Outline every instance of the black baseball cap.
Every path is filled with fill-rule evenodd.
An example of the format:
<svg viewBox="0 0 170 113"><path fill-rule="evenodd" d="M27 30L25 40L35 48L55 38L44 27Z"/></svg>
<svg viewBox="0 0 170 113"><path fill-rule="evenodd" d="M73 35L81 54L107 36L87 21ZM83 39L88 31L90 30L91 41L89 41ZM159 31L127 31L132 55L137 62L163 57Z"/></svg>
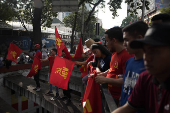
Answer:
<svg viewBox="0 0 170 113"><path fill-rule="evenodd" d="M148 44L148 45L161 46L170 46L170 24L164 23L155 23L157 24L153 24L147 31L145 35L144 39L138 39L134 40L130 43L130 47L133 48L143 48L143 45Z"/></svg>

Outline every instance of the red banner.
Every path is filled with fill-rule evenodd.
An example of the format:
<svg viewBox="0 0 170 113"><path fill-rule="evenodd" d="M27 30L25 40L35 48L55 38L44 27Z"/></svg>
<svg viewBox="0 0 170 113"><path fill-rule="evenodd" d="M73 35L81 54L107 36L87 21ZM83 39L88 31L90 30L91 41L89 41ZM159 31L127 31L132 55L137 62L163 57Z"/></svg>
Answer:
<svg viewBox="0 0 170 113"><path fill-rule="evenodd" d="M90 77L88 80L88 81L85 92L83 98L82 102L84 113L102 113L102 101L100 89L100 85L99 84L95 82L95 77L97 74L95 73L94 77Z"/></svg>
<svg viewBox="0 0 170 113"><path fill-rule="evenodd" d="M33 63L30 71L28 75L27 76L27 77L31 77L37 74L38 72L39 67L41 62L39 61L41 60L36 57L34 57Z"/></svg>
<svg viewBox="0 0 170 113"><path fill-rule="evenodd" d="M12 43L10 43L10 45L8 49L8 54L6 58L7 59L12 61L16 63L17 63L17 58L22 52L22 51L19 47Z"/></svg>
<svg viewBox="0 0 170 113"><path fill-rule="evenodd" d="M87 75L88 74L88 70L87 65L82 65L79 70L82 72L81 77L83 77Z"/></svg>
<svg viewBox="0 0 170 113"><path fill-rule="evenodd" d="M60 56L62 56L62 50L63 50L65 46L62 40L61 39L61 38L55 25L55 32L56 40L57 54Z"/></svg>
<svg viewBox="0 0 170 113"><path fill-rule="evenodd" d="M74 57L76 59L79 57L81 57L83 53L83 47L82 43L82 39L81 37L76 51Z"/></svg>
<svg viewBox="0 0 170 113"><path fill-rule="evenodd" d="M66 59L71 60L72 60L72 57L69 52L66 46L64 44L65 48L64 46L64 50L66 57Z"/></svg>
<svg viewBox="0 0 170 113"><path fill-rule="evenodd" d="M56 55L54 62L50 77L49 83L54 85L63 89L67 89L66 90L68 89L68 84L73 68L75 63L69 60L62 58L61 58L57 56Z"/></svg>

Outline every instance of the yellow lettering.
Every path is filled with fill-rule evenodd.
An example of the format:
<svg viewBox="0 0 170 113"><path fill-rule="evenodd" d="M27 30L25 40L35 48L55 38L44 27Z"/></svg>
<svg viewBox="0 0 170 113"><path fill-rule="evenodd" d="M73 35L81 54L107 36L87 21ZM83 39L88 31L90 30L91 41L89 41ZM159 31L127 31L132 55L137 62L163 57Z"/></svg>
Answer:
<svg viewBox="0 0 170 113"><path fill-rule="evenodd" d="M56 37L56 42L60 49L61 41L62 43L61 39L57 38Z"/></svg>
<svg viewBox="0 0 170 113"><path fill-rule="evenodd" d="M86 100L86 102L83 102L83 110L86 111L86 109L87 109L88 112L92 112L92 109L90 104L89 99ZM85 109L85 108L87 108Z"/></svg>
<svg viewBox="0 0 170 113"><path fill-rule="evenodd" d="M55 73L59 73L63 78L64 76L64 79L66 79L68 74L69 69L65 67L61 68L57 68Z"/></svg>
<svg viewBox="0 0 170 113"><path fill-rule="evenodd" d="M82 69L83 67L85 72L86 70L85 69L85 65L82 65Z"/></svg>
<svg viewBox="0 0 170 113"><path fill-rule="evenodd" d="M35 65L34 68L35 73L39 72L38 71L38 65Z"/></svg>
<svg viewBox="0 0 170 113"><path fill-rule="evenodd" d="M11 51L10 55L11 53L13 57L14 58L15 58L17 54L15 51Z"/></svg>

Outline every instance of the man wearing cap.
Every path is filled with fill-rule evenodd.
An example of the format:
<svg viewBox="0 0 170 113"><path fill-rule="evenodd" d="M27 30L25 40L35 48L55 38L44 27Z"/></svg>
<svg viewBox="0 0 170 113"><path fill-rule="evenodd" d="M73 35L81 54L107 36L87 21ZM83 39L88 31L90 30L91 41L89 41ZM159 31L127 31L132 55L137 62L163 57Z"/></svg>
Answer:
<svg viewBox="0 0 170 113"><path fill-rule="evenodd" d="M34 49L36 53L35 52L34 56L29 55L28 53L24 52L23 53L27 55L31 58L34 59L34 57L37 57L38 59L42 59L42 55L40 50L40 46L41 45L37 44L35 46L34 44ZM36 83L36 85L37 85L35 89L32 90L40 91L40 86L39 79L39 75L41 67L41 62L39 68L38 66L39 69L37 74L35 76L34 74L34 79Z"/></svg>
<svg viewBox="0 0 170 113"><path fill-rule="evenodd" d="M170 113L170 68L169 70L170 64L170 33L169 35L170 29L170 24L165 24L161 23L163 24L155 24L150 28L148 30L146 34L144 39L140 39L132 41L130 44L131 48L143 48L144 52L144 64L147 71L141 73L133 90L132 93L128 99L128 102L123 106L117 109L113 112L111 113L135 113L139 109L143 109L148 113Z"/></svg>

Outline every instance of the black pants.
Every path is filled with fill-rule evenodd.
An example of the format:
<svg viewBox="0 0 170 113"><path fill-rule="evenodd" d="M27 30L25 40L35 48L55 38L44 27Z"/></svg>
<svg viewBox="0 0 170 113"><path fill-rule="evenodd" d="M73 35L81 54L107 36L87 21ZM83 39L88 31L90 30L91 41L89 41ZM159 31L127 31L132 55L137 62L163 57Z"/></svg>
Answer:
<svg viewBox="0 0 170 113"><path fill-rule="evenodd" d="M39 76L40 70L41 69L39 69L37 74L35 76L34 74L34 79L36 83L37 87L41 88L40 87Z"/></svg>
<svg viewBox="0 0 170 113"><path fill-rule="evenodd" d="M63 89L63 92L64 96L70 99L71 97L71 93L70 95L71 91L69 88L69 84L68 86L68 90Z"/></svg>

